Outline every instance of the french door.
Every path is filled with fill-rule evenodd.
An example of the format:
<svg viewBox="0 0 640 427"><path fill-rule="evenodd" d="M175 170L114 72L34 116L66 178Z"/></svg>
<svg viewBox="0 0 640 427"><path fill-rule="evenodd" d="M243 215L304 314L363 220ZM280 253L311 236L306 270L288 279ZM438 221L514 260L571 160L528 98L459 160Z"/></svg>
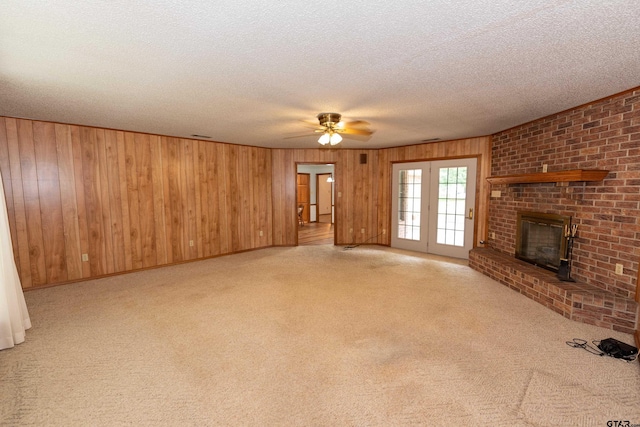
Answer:
<svg viewBox="0 0 640 427"><path fill-rule="evenodd" d="M425 162L399 163L393 165L392 217L391 246L398 248L460 258L468 259L469 250L473 248L475 196L477 159L469 158Z"/></svg>

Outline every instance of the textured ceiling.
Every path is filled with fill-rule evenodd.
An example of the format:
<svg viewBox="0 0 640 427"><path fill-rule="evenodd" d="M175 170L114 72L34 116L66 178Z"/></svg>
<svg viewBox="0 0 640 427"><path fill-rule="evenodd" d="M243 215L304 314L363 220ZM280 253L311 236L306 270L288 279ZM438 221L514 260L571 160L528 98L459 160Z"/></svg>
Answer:
<svg viewBox="0 0 640 427"><path fill-rule="evenodd" d="M208 135L215 141L271 147L317 148L317 137L283 139L307 131L302 120L314 120L319 111L341 112L346 119L368 120L376 131L368 141L344 140L344 148L377 148L419 143L430 138L450 139L486 135L640 85L640 1L444 0L327 0L312 2L297 0L175 1L165 0L147 1L3 0L0 16L0 115L188 137L193 134Z"/></svg>

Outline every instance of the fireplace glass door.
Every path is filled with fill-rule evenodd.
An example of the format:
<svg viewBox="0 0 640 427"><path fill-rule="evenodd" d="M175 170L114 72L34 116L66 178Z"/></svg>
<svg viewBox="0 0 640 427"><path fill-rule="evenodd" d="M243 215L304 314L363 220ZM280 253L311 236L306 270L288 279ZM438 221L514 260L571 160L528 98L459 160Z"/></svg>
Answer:
<svg viewBox="0 0 640 427"><path fill-rule="evenodd" d="M533 212L519 212L517 216L516 257L533 264L553 271L557 271L560 264L560 259L565 258L566 246L566 240L564 237L565 228L569 227L571 218L559 215Z"/></svg>

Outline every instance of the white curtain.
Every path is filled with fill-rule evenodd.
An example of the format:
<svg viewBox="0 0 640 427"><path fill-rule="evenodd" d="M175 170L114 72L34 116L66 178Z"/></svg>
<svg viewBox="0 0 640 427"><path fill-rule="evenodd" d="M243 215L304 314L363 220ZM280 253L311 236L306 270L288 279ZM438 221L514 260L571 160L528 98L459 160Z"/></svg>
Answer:
<svg viewBox="0 0 640 427"><path fill-rule="evenodd" d="M17 344L22 343L25 339L25 330L30 328L31 324L13 255L12 244L3 184L0 175L0 350L12 347Z"/></svg>

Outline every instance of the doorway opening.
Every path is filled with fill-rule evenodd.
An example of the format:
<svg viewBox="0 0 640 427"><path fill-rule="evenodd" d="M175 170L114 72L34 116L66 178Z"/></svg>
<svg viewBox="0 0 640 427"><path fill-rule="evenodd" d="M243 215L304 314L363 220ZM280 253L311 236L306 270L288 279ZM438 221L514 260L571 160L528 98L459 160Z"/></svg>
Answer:
<svg viewBox="0 0 640 427"><path fill-rule="evenodd" d="M334 169L334 164L297 164L297 210L302 209L303 221L299 218L297 230L298 245L334 244L335 240Z"/></svg>

